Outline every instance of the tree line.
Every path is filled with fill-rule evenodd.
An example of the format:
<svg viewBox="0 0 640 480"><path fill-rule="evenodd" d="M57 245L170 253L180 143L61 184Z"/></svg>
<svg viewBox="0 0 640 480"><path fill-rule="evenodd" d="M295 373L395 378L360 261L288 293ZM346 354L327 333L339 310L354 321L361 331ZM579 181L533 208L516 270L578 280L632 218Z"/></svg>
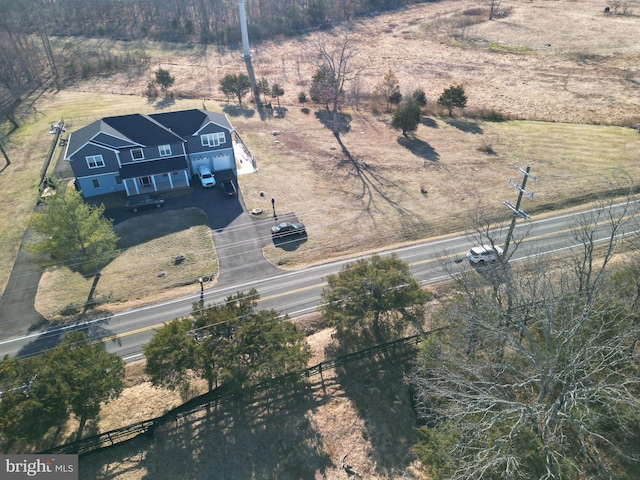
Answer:
<svg viewBox="0 0 640 480"><path fill-rule="evenodd" d="M86 52L80 47L81 38L107 38L126 41L144 39L185 43L216 44L222 46L238 45L241 40L238 4L237 0L135 0L129 1L107 0L25 0L20 2L0 1L0 115L8 120L10 128L17 129L20 101L39 88L52 84L60 86L69 79L123 70L142 73L149 64L149 56L142 50L133 49L121 52L98 48L98 51ZM333 22L342 22L355 16L403 7L419 0L252 0L245 3L249 32L252 40L259 41L281 35L291 35L310 28L330 27ZM53 42L60 38L69 38L64 42Z"/></svg>
<svg viewBox="0 0 640 480"><path fill-rule="evenodd" d="M4 16L4 24L17 33L35 34L46 29L49 35L61 36L106 37L127 40L144 38L161 41L211 43L226 45L240 41L238 0L134 0L130 1L78 0L27 0L17 3L4 0L1 5ZM356 16L404 7L419 1L415 0L246 0L245 7L251 36L257 40L271 38L275 35L289 35L308 28L325 26L331 22L348 20Z"/></svg>

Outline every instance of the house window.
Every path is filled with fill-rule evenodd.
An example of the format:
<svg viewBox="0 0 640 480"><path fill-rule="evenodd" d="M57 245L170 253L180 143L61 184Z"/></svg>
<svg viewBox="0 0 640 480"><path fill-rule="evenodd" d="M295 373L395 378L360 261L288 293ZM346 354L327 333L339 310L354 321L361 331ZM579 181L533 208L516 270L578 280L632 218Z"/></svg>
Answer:
<svg viewBox="0 0 640 480"><path fill-rule="evenodd" d="M133 160L139 160L144 158L143 152L142 149L133 149L132 148L131 153Z"/></svg>
<svg viewBox="0 0 640 480"><path fill-rule="evenodd" d="M139 179L139 183L143 186L149 186L151 182L150 179L150 177L146 176L144 177L140 177Z"/></svg>
<svg viewBox="0 0 640 480"><path fill-rule="evenodd" d="M87 156L86 159L88 166L90 169L104 167L105 165L102 155L95 155L91 156Z"/></svg>
<svg viewBox="0 0 640 480"><path fill-rule="evenodd" d="M171 153L171 149L170 145L162 145L158 147L159 149L159 153L161 157L168 156L170 156L172 152Z"/></svg>
<svg viewBox="0 0 640 480"><path fill-rule="evenodd" d="M174 176L177 176L181 173L177 171L173 171L175 172L172 172L173 177Z"/></svg>
<svg viewBox="0 0 640 480"><path fill-rule="evenodd" d="M120 176L118 174L116 177L115 175L115 180L117 185L121 185L122 184L122 180Z"/></svg>
<svg viewBox="0 0 640 480"><path fill-rule="evenodd" d="M201 136L202 145L205 146L214 147L218 146L226 141L225 132L218 132L216 133L206 134Z"/></svg>
<svg viewBox="0 0 640 480"><path fill-rule="evenodd" d="M94 179L96 178L92 179L92 182L94 189L98 189L100 188L100 184L99 179Z"/></svg>

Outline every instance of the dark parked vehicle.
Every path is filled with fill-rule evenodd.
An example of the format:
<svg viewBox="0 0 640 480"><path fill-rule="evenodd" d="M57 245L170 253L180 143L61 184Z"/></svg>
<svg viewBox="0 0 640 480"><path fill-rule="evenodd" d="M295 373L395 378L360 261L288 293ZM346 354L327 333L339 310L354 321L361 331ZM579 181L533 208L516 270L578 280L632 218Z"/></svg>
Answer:
<svg viewBox="0 0 640 480"><path fill-rule="evenodd" d="M125 205L126 209L131 211L136 212L141 209L150 208L159 208L163 206L165 202L163 198L157 195L137 195L139 196L130 197L127 201Z"/></svg>
<svg viewBox="0 0 640 480"><path fill-rule="evenodd" d="M306 233L306 229L303 223L297 223L283 222L271 228L272 237L281 237L286 236Z"/></svg>
<svg viewBox="0 0 640 480"><path fill-rule="evenodd" d="M235 184L233 180L229 179L230 180L225 180L221 182L221 187L223 192L225 196L233 196L237 194L237 189Z"/></svg>

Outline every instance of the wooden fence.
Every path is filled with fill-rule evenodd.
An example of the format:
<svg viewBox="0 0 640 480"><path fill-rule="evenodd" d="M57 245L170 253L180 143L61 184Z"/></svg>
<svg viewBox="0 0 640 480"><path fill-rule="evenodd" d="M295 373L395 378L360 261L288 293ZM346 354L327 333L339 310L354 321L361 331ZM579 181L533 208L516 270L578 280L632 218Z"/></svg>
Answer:
<svg viewBox="0 0 640 480"><path fill-rule="evenodd" d="M44 454L85 454L105 449L132 439L140 435L151 433L157 428L163 425L198 412L215 407L232 400L252 398L262 393L284 385L296 385L312 377L320 375L324 372L363 360L372 358L382 354L390 354L390 358L396 358L400 355L414 351L413 347L420 343L429 335L437 330L431 331L382 344L363 350L324 361L306 369L290 373L237 391L223 385L190 400L159 417L139 422L123 427L40 452Z"/></svg>

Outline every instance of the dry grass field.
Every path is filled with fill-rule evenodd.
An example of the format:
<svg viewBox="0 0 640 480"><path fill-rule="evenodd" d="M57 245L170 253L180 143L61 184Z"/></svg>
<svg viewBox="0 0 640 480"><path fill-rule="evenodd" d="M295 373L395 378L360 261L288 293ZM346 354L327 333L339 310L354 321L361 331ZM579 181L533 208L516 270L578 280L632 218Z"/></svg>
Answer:
<svg viewBox="0 0 640 480"><path fill-rule="evenodd" d="M314 106L305 111L296 99L300 91L308 91L314 66L313 54L320 32L251 46L256 75L281 84L285 91L282 117L262 120L252 108L225 104L217 90L218 79L230 71L244 71L239 50L223 51L196 46L144 45L153 60L152 70L142 78L119 76L91 79L40 100L33 115L40 131L63 115L74 129L105 115L154 111L159 105L139 97L155 68L164 67L176 77L174 95L192 98L170 107L223 109L257 159L259 172L238 179L247 206L269 209L268 200L275 197L278 213L293 212L308 226L309 240L291 253L265 245L265 255L277 264L288 268L464 230L478 211L498 220L507 216L501 201L514 200L516 193L506 180L521 181L513 166L530 164L538 180L527 186L536 196L525 201L524 210L537 215L611 189L621 177L640 182L640 135L631 127L640 122L640 44L636 41L640 22L640 1L629 1L630 15L604 15L602 1L523 0L503 3L506 15L491 22L476 14L478 1L456 0L416 5L401 11L355 21L351 29L358 53L362 99L359 105L349 104L343 112L351 127L340 136L351 157L346 157ZM343 454L367 478L422 478L408 447L415 439L410 411L398 378L358 379L342 377L328 378L329 388L316 390L312 400L288 404L271 416L253 410L250 417L221 416L215 420L194 419L160 433L153 442L140 441L81 459L83 478L135 479L216 478L346 478L338 463ZM415 135L406 140L388 127L388 115L373 115L367 105L366 96L389 68L395 72L405 92L421 85L428 94L428 110ZM180 399L152 389L137 372L120 402L105 406L98 426L102 431L161 413ZM18 158L16 174L7 169L0 177L3 195L20 196L9 187L10 175L18 175L32 193L45 140L26 142L26 128L9 152ZM469 100L468 113L495 110L511 120L491 123L463 113L450 118L434 107L438 95L454 82L463 84ZM20 223L33 203L33 194L14 214L0 207L3 244L14 242L2 252L2 266L9 266L20 236ZM309 337L318 361L330 339L329 331L319 330ZM200 234L190 224L184 242ZM4 284L9 272L2 269L0 280Z"/></svg>
<svg viewBox="0 0 640 480"><path fill-rule="evenodd" d="M639 137L630 127L640 121L639 99L633 94L640 79L638 64L640 49L634 40L640 17L604 14L600 2L531 1L504 5L506 16L488 22L476 2L451 1L413 6L400 12L357 20L350 29L358 51L354 64L360 73L359 88L364 99L389 68L395 72L405 92L419 85L426 90L431 112L440 91L454 83L462 83L469 98L469 110L494 110L509 118L545 121L492 123L463 117L428 116L412 139L404 139L388 127L388 115L372 115L363 99L358 107L352 104L343 111L351 127L341 137L353 160L347 159L313 107L305 114L296 99L299 91L308 91L314 66L314 49L324 32L252 46L255 75L281 84L285 89L283 118L262 121L254 110L227 106L226 111L258 160L260 173L239 180L248 206L268 207L269 198L277 199L279 213L293 212L309 226L309 242L292 255L267 246L266 255L279 265L296 265L464 229L479 207L489 215L508 212L500 204L515 195L507 180L518 175L512 166L530 164L539 181L531 187L537 195L525 208L535 212L551 205L561 205L579 192L608 190L611 176L622 171L637 179ZM216 52L195 48L154 50L158 64L176 76L175 93L200 98L218 97L217 80L228 71L244 71L239 51ZM143 91L146 77L134 82L96 82L79 84L77 89L127 94ZM629 2L631 12L640 11L640 2Z"/></svg>
<svg viewBox="0 0 640 480"><path fill-rule="evenodd" d="M351 157L346 156L327 127L324 111L297 103L297 93L308 90L314 66L313 52L323 32L256 45L252 57L257 77L280 83L285 90L281 115L264 121L252 107L217 102L217 80L229 70L243 71L244 64L237 51L222 52L211 49L145 45L157 63L176 76L174 95L205 99L170 104L169 108L200 107L224 110L257 159L259 174L242 176L239 183L247 206L270 211L269 198L276 198L278 213L293 213L308 226L309 241L293 252L266 245L264 254L277 265L288 268L468 229L477 213L499 220L509 215L501 202L514 199L516 192L506 180L521 181L513 166L530 164L538 181L528 187L536 196L524 204L525 211L538 214L610 189L623 174L638 182L640 136L630 126L640 121L638 98L633 93L640 79L638 59L640 48L632 39L640 17L604 14L598 2L526 2L505 6L506 16L489 22L474 2L454 1L414 6L403 11L355 21L351 34L358 53L353 64L359 72L360 103L348 102L343 112L350 128L340 136ZM111 114L152 111L164 102L150 103L134 95L143 91L149 77L130 78L123 76L82 82L49 100L63 111L73 109L64 115L73 129L99 117L112 104ZM426 116L414 136L405 139L389 127L389 115L373 115L365 99L389 68L395 72L405 93L416 86L424 87L428 97ZM440 92L453 83L463 83L469 99L468 115L447 116L434 104ZM494 110L515 121L492 122L477 119L473 113ZM119 307L130 306L116 290L110 296L120 301ZM65 306L48 304L52 312Z"/></svg>

